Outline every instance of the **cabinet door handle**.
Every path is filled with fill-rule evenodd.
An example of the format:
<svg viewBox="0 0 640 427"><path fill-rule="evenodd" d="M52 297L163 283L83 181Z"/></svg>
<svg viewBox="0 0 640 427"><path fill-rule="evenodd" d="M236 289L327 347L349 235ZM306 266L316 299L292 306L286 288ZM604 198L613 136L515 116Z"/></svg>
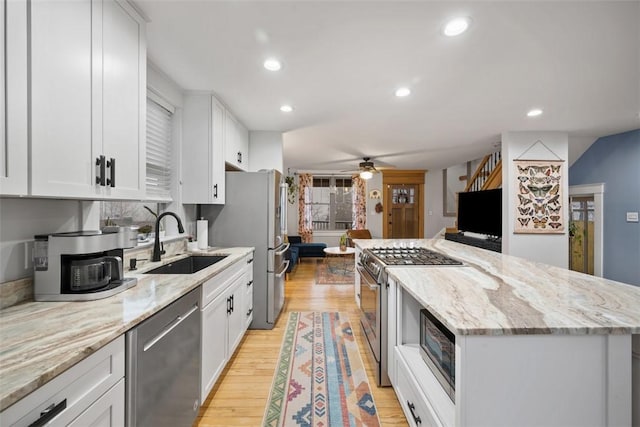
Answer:
<svg viewBox="0 0 640 427"><path fill-rule="evenodd" d="M247 287L249 287L253 284L253 280L251 280L247 283Z"/></svg>
<svg viewBox="0 0 640 427"><path fill-rule="evenodd" d="M234 310L234 295L231 295L230 300L231 298L231 312L235 311Z"/></svg>
<svg viewBox="0 0 640 427"><path fill-rule="evenodd" d="M110 158L110 160L106 162L106 166L110 169L110 178L106 181L108 186L115 187L115 181L116 167L115 158Z"/></svg>
<svg viewBox="0 0 640 427"><path fill-rule="evenodd" d="M100 155L100 156L96 158L96 165L99 166L99 171L97 175L96 176L96 184L100 185L101 186L105 186L105 164L106 160L104 155Z"/></svg>
<svg viewBox="0 0 640 427"><path fill-rule="evenodd" d="M242 152L238 152L237 155L237 161L238 163L242 163Z"/></svg>
<svg viewBox="0 0 640 427"><path fill-rule="evenodd" d="M216 198L218 197L218 184L215 184L213 188L214 188L213 197Z"/></svg>
<svg viewBox="0 0 640 427"><path fill-rule="evenodd" d="M44 426L61 412L67 407L67 400L66 398L57 404L52 404L46 408L40 413L40 417L35 421L28 427L39 427Z"/></svg>
<svg viewBox="0 0 640 427"><path fill-rule="evenodd" d="M248 260L247 259L247 264L249 264L253 262L253 258Z"/></svg>
<svg viewBox="0 0 640 427"><path fill-rule="evenodd" d="M227 314L229 315L231 312L231 297L228 297L226 301L227 301Z"/></svg>
<svg viewBox="0 0 640 427"><path fill-rule="evenodd" d="M253 311L253 308L252 308L248 310L246 314L247 317L250 316Z"/></svg>
<svg viewBox="0 0 640 427"><path fill-rule="evenodd" d="M421 418L415 414L415 405L407 400L407 403L409 407L411 414L416 424L421 424Z"/></svg>

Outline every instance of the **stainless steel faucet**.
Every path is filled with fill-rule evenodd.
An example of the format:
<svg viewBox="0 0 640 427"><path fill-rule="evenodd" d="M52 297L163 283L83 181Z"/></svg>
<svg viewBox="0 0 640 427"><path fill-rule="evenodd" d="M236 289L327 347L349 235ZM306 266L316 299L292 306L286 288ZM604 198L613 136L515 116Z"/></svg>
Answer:
<svg viewBox="0 0 640 427"><path fill-rule="evenodd" d="M156 262L161 260L161 255L165 253L165 251L161 250L160 241L159 225L162 218L167 215L173 216L177 220L178 228L179 233L184 233L184 229L181 221L177 214L167 211L158 215L155 226L155 238L153 251L152 256L152 262Z"/></svg>

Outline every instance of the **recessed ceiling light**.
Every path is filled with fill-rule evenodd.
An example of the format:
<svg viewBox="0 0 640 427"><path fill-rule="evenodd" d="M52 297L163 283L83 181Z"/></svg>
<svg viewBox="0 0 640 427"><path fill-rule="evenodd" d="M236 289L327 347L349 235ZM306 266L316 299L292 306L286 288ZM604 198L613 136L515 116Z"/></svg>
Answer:
<svg viewBox="0 0 640 427"><path fill-rule="evenodd" d="M293 107L289 105L282 105L280 108L281 111L287 113L291 112L293 111Z"/></svg>
<svg viewBox="0 0 640 427"><path fill-rule="evenodd" d="M409 88L405 87L400 87L402 88L398 88L395 92L395 96L400 97L404 97L408 96L411 92Z"/></svg>
<svg viewBox="0 0 640 427"><path fill-rule="evenodd" d="M265 60L264 65L263 63L264 68L270 71L277 71L281 69L281 64L279 60L272 58L268 58L270 59Z"/></svg>
<svg viewBox="0 0 640 427"><path fill-rule="evenodd" d="M470 19L465 17L461 17L453 19L446 24L443 32L447 36L453 37L461 34L465 32L468 28L470 23Z"/></svg>
<svg viewBox="0 0 640 427"><path fill-rule="evenodd" d="M531 109L527 114L528 117L535 117L539 116L544 112L540 109Z"/></svg>

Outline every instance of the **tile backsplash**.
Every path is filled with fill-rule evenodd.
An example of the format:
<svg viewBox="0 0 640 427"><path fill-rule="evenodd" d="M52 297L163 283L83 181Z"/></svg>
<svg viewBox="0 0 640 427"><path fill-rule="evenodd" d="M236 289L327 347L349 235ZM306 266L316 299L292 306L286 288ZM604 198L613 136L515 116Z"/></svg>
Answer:
<svg viewBox="0 0 640 427"><path fill-rule="evenodd" d="M32 302L34 297L33 276L16 280L0 283L0 310L6 308L19 304L27 302ZM130 259L135 258L138 260L138 268L144 266L151 258L153 247L153 243L149 243L144 245L129 249L125 249L124 254L123 267L125 275L129 271ZM166 252L162 257L167 257L181 254L186 252L187 246L187 238L183 237L169 238L163 242L164 248Z"/></svg>

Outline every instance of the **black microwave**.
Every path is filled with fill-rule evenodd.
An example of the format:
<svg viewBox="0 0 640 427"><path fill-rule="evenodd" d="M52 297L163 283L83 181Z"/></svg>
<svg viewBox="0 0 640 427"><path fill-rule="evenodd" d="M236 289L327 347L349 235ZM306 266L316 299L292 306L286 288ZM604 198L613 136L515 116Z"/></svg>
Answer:
<svg viewBox="0 0 640 427"><path fill-rule="evenodd" d="M421 354L424 360L453 402L455 402L455 335L450 331L426 309L420 310L420 342Z"/></svg>

